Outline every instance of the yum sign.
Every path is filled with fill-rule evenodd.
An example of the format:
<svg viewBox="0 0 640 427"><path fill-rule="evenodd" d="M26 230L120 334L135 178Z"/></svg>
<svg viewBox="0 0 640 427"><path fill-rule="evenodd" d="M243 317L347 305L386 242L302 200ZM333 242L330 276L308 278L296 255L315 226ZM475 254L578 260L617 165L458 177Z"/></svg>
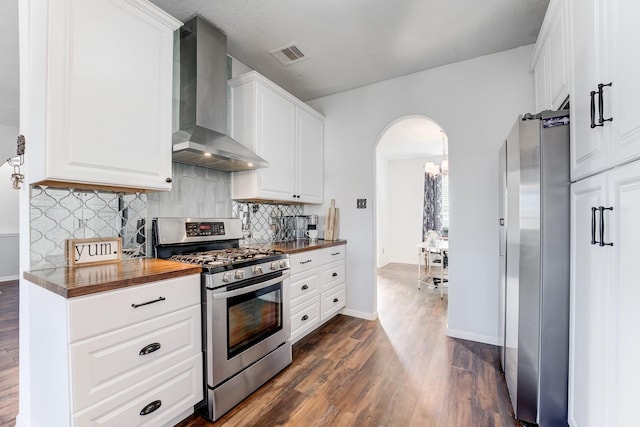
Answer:
<svg viewBox="0 0 640 427"><path fill-rule="evenodd" d="M89 265L116 262L121 261L121 253L122 239L118 237L112 237L108 238L74 239L66 239L66 258L68 266L72 266Z"/></svg>

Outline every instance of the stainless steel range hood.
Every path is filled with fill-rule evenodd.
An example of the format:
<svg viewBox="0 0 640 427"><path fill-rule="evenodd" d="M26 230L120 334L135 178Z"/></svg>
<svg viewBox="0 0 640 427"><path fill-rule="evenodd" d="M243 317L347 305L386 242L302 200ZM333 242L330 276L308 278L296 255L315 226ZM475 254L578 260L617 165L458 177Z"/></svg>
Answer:
<svg viewBox="0 0 640 427"><path fill-rule="evenodd" d="M200 18L196 17L184 25L180 30L180 128L173 136L173 161L224 171L236 171L251 170L269 166L267 162L237 141L226 135L227 125L227 67L226 36L210 24Z"/></svg>

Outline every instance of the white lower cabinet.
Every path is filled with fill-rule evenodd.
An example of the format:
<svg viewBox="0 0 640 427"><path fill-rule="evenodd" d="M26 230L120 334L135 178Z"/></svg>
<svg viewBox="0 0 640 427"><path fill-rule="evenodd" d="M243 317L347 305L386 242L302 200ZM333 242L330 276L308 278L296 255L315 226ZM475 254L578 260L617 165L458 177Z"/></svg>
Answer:
<svg viewBox="0 0 640 427"><path fill-rule="evenodd" d="M135 386L79 413L75 413L73 417L73 425L78 426L158 426L171 425L176 421L175 417L192 407L195 403L202 399L202 360L200 355L183 360L179 360L171 367L147 378Z"/></svg>
<svg viewBox="0 0 640 427"><path fill-rule="evenodd" d="M640 319L640 288L638 284L640 265L637 260L640 246L640 160L579 181L572 185L572 254L570 340L569 404L568 422L573 427L635 425L637 420L637 385L640 381L640 372L637 368L637 356L640 351L640 340L637 330Z"/></svg>
<svg viewBox="0 0 640 427"><path fill-rule="evenodd" d="M31 329L40 336L47 334L43 339L34 341L31 346L31 372L37 380L37 388L30 393L34 410L33 425L82 426L152 426L173 425L193 412L193 406L203 399L200 286L200 275L196 274L68 299L35 285L30 288L33 313L30 314ZM37 312L50 314L44 317Z"/></svg>
<svg viewBox="0 0 640 427"><path fill-rule="evenodd" d="M296 342L338 313L345 305L346 295L345 272L345 259L346 245L332 247L304 252L291 255L290 259L291 263L290 299L291 307L291 342Z"/></svg>

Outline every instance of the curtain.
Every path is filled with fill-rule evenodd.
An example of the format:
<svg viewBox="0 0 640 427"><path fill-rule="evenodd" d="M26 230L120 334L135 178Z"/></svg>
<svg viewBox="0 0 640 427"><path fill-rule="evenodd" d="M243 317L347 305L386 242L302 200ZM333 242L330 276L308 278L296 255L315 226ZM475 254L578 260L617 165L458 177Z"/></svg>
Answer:
<svg viewBox="0 0 640 427"><path fill-rule="evenodd" d="M440 234L442 231L442 176L440 175L433 177L425 172L424 189L423 217L422 240L425 241L428 230L434 230Z"/></svg>

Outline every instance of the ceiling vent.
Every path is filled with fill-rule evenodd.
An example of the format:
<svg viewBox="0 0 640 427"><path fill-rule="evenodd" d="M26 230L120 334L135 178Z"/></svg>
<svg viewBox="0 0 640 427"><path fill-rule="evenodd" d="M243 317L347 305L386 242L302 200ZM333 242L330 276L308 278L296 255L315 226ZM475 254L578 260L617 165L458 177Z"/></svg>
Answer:
<svg viewBox="0 0 640 427"><path fill-rule="evenodd" d="M290 65L297 62L301 61L307 58L301 50L293 43L288 45L271 51L270 53L276 57L283 65Z"/></svg>

